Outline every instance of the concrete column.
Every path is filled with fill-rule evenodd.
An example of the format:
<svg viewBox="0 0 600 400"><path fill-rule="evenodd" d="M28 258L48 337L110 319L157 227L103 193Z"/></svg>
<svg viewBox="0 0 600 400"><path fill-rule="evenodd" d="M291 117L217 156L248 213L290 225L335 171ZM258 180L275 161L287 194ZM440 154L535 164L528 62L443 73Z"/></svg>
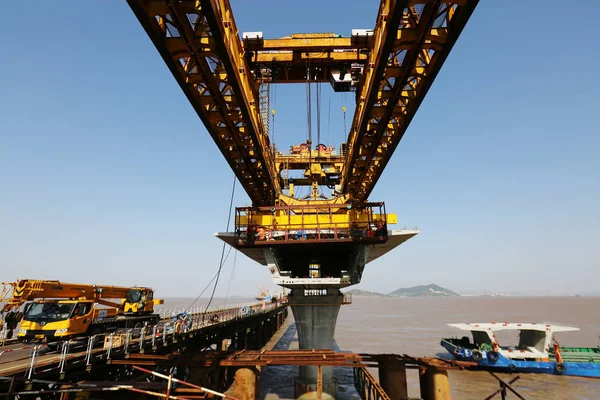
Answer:
<svg viewBox="0 0 600 400"><path fill-rule="evenodd" d="M250 369L243 368L237 370L235 374L234 382L230 388L224 393L227 395L240 400L254 400L258 398L257 383L257 375Z"/></svg>
<svg viewBox="0 0 600 400"><path fill-rule="evenodd" d="M304 350L319 349L332 349L337 318L343 297L339 289L328 288L325 295L305 295L304 289L293 289L288 297L297 327L299 343L299 348ZM295 397L316 390L318 370L317 366L300 366L300 374L295 383ZM333 396L337 395L337 383L333 378L333 367L323 367L322 372L323 391Z"/></svg>
<svg viewBox="0 0 600 400"><path fill-rule="evenodd" d="M423 400L451 400L451 394L447 371L431 367L426 368L428 369L421 369L419 372L421 391L421 396Z"/></svg>
<svg viewBox="0 0 600 400"><path fill-rule="evenodd" d="M381 386L392 400L408 397L406 374L406 367L387 367L385 364L380 366L378 370L379 374L379 381Z"/></svg>
<svg viewBox="0 0 600 400"><path fill-rule="evenodd" d="M434 369L432 376L433 384L433 400L451 400L451 393L447 370Z"/></svg>

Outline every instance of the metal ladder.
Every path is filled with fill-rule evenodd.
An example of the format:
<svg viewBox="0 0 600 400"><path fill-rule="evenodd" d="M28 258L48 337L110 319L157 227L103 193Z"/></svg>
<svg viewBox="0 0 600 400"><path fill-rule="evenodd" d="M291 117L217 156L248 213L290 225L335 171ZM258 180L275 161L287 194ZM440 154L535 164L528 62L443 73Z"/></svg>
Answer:
<svg viewBox="0 0 600 400"><path fill-rule="evenodd" d="M265 134L269 137L270 131L270 84L268 81L260 84L259 88L259 92L260 110L262 120Z"/></svg>

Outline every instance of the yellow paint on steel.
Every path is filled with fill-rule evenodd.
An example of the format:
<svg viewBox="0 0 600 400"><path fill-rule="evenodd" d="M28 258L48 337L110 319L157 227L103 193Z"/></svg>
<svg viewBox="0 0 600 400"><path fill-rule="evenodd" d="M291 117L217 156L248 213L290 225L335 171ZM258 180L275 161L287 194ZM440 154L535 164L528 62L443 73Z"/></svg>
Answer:
<svg viewBox="0 0 600 400"><path fill-rule="evenodd" d="M335 33L295 33L291 35L291 38L295 39L302 38L300 39L326 38L332 38L337 37L339 36Z"/></svg>
<svg viewBox="0 0 600 400"><path fill-rule="evenodd" d="M325 160L317 160L317 166L306 166L304 160L283 157L273 150L260 113L257 89L260 82L281 83L306 83L306 64L318 66L313 75L315 81L324 82L329 80L334 69L356 64L364 68L357 85L357 101L344 157L329 161L338 174L342 195L335 198L334 203L341 198L354 203L366 202L442 65L477 4L479 0L381 0L374 29L368 40L339 36L334 33L296 33L284 38L241 41L229 0L176 1L172 0L128 0L129 4L180 85L225 158L255 205L289 204L298 200L283 196L280 174L284 163L292 164L293 168L305 169L310 179L296 184L331 184L323 175ZM278 72L270 76L262 76L260 71L266 67ZM314 180L317 174L322 180Z"/></svg>
<svg viewBox="0 0 600 400"><path fill-rule="evenodd" d="M355 201L365 201L374 187L451 49L479 0L465 1L423 1L406 2L392 1L382 1L373 40L373 48L370 54L364 82L359 92L357 105L347 144L348 150L341 179L342 191L349 193Z"/></svg>
<svg viewBox="0 0 600 400"><path fill-rule="evenodd" d="M386 221L387 224L397 224L397 214L374 214L370 216L365 214L352 215L351 213L327 215L312 213L307 209L304 215L284 215L262 214L249 216L245 215L236 217L236 226L246 226L250 225L268 227L275 227L282 230L287 229L293 229L302 226L308 229L318 226L321 229L348 229L353 223L365 224L374 221Z"/></svg>
<svg viewBox="0 0 600 400"><path fill-rule="evenodd" d="M321 64L327 65L328 64L334 65L347 62L363 62L367 59L366 55L354 50L340 52L326 51L320 50L316 51L302 52L296 52L286 50L276 52L272 51L268 52L258 51L255 57L251 58L251 63L257 64L274 62L274 67L279 67L280 63L285 68L285 64L293 63L303 64L306 69L305 62L308 60L317 61Z"/></svg>
<svg viewBox="0 0 600 400"><path fill-rule="evenodd" d="M151 39L225 158L255 205L273 204L280 190L273 159L270 153L271 144L264 128L260 113L258 100L255 95L256 84L246 61L236 25L227 0L176 1L172 0L128 0L129 5Z"/></svg>
<svg viewBox="0 0 600 400"><path fill-rule="evenodd" d="M278 200L280 205L295 206L305 206L312 205L316 207L320 207L320 206L337 204L346 206L349 200L349 195L342 195L336 196L332 198L316 200L309 200L294 198L290 192L290 195L280 194ZM290 191L293 187L293 184L290 184Z"/></svg>
<svg viewBox="0 0 600 400"><path fill-rule="evenodd" d="M289 39L265 39L262 48L264 50L302 50L309 51L313 49L321 49L328 48L332 50L335 49L353 49L357 47L351 44L351 38L291 38Z"/></svg>

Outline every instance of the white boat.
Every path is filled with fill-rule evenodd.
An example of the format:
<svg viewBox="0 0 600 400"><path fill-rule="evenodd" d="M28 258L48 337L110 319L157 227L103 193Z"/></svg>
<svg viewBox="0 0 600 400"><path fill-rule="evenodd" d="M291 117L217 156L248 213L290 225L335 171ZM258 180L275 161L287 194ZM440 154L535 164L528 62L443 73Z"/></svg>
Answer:
<svg viewBox="0 0 600 400"><path fill-rule="evenodd" d="M493 323L459 323L447 325L461 330L471 332L473 340L468 337L442 339L441 345L449 351L452 356L459 360L476 362L479 367L490 369L502 369L519 372L551 373L577 376L600 377L600 346L595 348L577 347L565 347L559 346L553 335L558 332L565 332L578 331L576 327L563 325L540 323ZM517 345L507 345L499 343L496 337L495 331L519 331L519 339Z"/></svg>

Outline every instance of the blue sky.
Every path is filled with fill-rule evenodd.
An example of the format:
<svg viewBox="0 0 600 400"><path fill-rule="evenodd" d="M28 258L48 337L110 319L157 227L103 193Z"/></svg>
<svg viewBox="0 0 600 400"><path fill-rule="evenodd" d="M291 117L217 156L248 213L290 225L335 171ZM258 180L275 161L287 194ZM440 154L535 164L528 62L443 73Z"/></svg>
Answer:
<svg viewBox="0 0 600 400"><path fill-rule="evenodd" d="M57 4L16 2L4 4L4 22L0 26L0 273L3 281L27 277L80 282L152 285L162 296L195 296L217 270L221 244L212 234L225 229L233 175L175 81L125 2L73 1ZM599 4L589 1L570 11L561 1L525 1L516 6L505 2L481 1L370 198L385 201L388 211L398 213L399 226L419 227L421 234L367 268L359 288L387 292L403 287L434 282L455 290L517 291L570 293L597 291L600 261L596 238L600 237L600 141L598 133L600 38L594 30ZM352 28L373 28L378 3L361 1L345 2L343 7L324 7L318 1L231 1L240 31L263 31L265 37L274 38L297 32L334 32L348 36ZM276 141L281 149L306 139L305 86L297 85L276 88ZM343 97L323 85L322 138L337 147L343 138L342 105L351 108L352 94ZM266 269L239 255L230 291L237 294L255 294L260 286L271 282ZM225 295L233 266L233 255L226 264L217 294ZM249 201L238 185L234 204L243 205Z"/></svg>

